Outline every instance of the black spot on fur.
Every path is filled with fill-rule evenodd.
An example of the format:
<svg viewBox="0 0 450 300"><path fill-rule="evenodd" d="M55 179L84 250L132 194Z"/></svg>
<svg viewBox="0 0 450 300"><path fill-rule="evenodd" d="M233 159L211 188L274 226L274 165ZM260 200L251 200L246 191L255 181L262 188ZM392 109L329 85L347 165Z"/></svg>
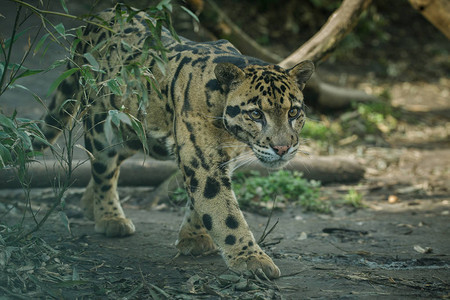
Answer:
<svg viewBox="0 0 450 300"><path fill-rule="evenodd" d="M228 62L226 63L231 63L241 68L244 68L246 65L246 60L241 56L218 56L220 57L216 57L213 61L213 63L217 64L219 63L223 63Z"/></svg>
<svg viewBox="0 0 450 300"><path fill-rule="evenodd" d="M220 191L220 185L218 181L211 177L208 177L206 181L206 183L204 191L204 197L210 199L211 199L217 196L217 195Z"/></svg>
<svg viewBox="0 0 450 300"><path fill-rule="evenodd" d="M107 155L109 156L107 157L113 157L117 155L117 151L115 150L110 150Z"/></svg>
<svg viewBox="0 0 450 300"><path fill-rule="evenodd" d="M234 125L228 128L228 130L232 133L236 135L237 135L244 130L243 129L241 126L237 125Z"/></svg>
<svg viewBox="0 0 450 300"><path fill-rule="evenodd" d="M248 244L249 247L252 247L254 245L253 241L249 241Z"/></svg>
<svg viewBox="0 0 450 300"><path fill-rule="evenodd" d="M230 116L232 118L236 117L241 111L239 107L239 106L235 105L237 106L227 106L226 110L226 114Z"/></svg>
<svg viewBox="0 0 450 300"><path fill-rule="evenodd" d="M195 176L195 171L194 171L190 168L186 166L183 167L185 173L187 177L191 177Z"/></svg>
<svg viewBox="0 0 450 300"><path fill-rule="evenodd" d="M190 181L190 189L191 193L195 193L197 189L198 185L198 180L194 177L192 177Z"/></svg>
<svg viewBox="0 0 450 300"><path fill-rule="evenodd" d="M116 105L115 98L116 100L115 94L112 93L110 96L110 103L113 108L118 109L120 108Z"/></svg>
<svg viewBox="0 0 450 300"><path fill-rule="evenodd" d="M212 228L212 219L210 215L208 214L204 214L202 218L203 224L207 230L211 230Z"/></svg>
<svg viewBox="0 0 450 300"><path fill-rule="evenodd" d="M86 131L90 131L92 128L92 122L90 117L85 117L84 120L85 129Z"/></svg>
<svg viewBox="0 0 450 300"><path fill-rule="evenodd" d="M236 237L233 235L228 235L225 239L225 243L228 245L234 245L236 242Z"/></svg>
<svg viewBox="0 0 450 300"><path fill-rule="evenodd" d="M102 174L106 171L107 167L107 166L102 163L98 162L94 162L92 166L93 166L94 171L98 174Z"/></svg>
<svg viewBox="0 0 450 300"><path fill-rule="evenodd" d="M208 81L205 86L208 90L213 91L218 91L220 90L220 86L217 80L216 79L212 79Z"/></svg>
<svg viewBox="0 0 450 300"><path fill-rule="evenodd" d="M226 218L225 224L226 222L227 227L232 228L230 229L235 229L239 227L239 223L234 216L230 215Z"/></svg>
<svg viewBox="0 0 450 300"><path fill-rule="evenodd" d="M137 140L130 140L126 142L126 144L130 149L135 150L140 150L142 147L142 142L141 144L140 140L136 139Z"/></svg>
<svg viewBox="0 0 450 300"><path fill-rule="evenodd" d="M192 73L189 74L189 79L185 89L184 98L183 106L182 108L183 112L187 112L187 111L191 110L189 95L189 93L191 85L192 77Z"/></svg>
<svg viewBox="0 0 450 300"><path fill-rule="evenodd" d="M97 151L102 151L104 148L103 144L99 141L95 139L94 140L94 146Z"/></svg>
<svg viewBox="0 0 450 300"><path fill-rule="evenodd" d="M197 159L193 158L191 162L192 167L195 169L197 169L199 167L199 163Z"/></svg>
<svg viewBox="0 0 450 300"><path fill-rule="evenodd" d="M105 192L111 189L112 186L110 185L106 185L102 186L101 190L104 192Z"/></svg>
<svg viewBox="0 0 450 300"><path fill-rule="evenodd" d="M93 148L92 147L92 143L90 139L86 137L85 138L85 148L90 152L92 152Z"/></svg>
<svg viewBox="0 0 450 300"><path fill-rule="evenodd" d="M252 104L256 105L258 103L259 99L259 98L260 97L256 96L252 98L247 101L247 104Z"/></svg>
<svg viewBox="0 0 450 300"><path fill-rule="evenodd" d="M102 181L103 180L94 173L92 173L92 177L97 184L100 184Z"/></svg>
<svg viewBox="0 0 450 300"><path fill-rule="evenodd" d="M115 174L116 170L114 170L111 172L106 176L104 177L107 179L111 179Z"/></svg>
<svg viewBox="0 0 450 300"><path fill-rule="evenodd" d="M175 89L176 81L178 80L179 76L179 74L184 65L185 65L192 61L192 58L188 57L184 57L180 62L172 78L173 78L171 84L170 93L171 91L171 98L174 99L175 99Z"/></svg>
<svg viewBox="0 0 450 300"><path fill-rule="evenodd" d="M124 33L126 33L126 34L138 31L138 28L133 27L129 27L125 29L124 28Z"/></svg>
<svg viewBox="0 0 450 300"><path fill-rule="evenodd" d="M94 130L98 133L102 133L103 131L104 120L106 119L106 113L99 113L94 115Z"/></svg>
<svg viewBox="0 0 450 300"><path fill-rule="evenodd" d="M121 153L118 157L118 163L120 163L128 157L122 154Z"/></svg>
<svg viewBox="0 0 450 300"><path fill-rule="evenodd" d="M222 183L225 188L230 189L231 187L231 182L229 178L227 177L222 177L221 179Z"/></svg>
<svg viewBox="0 0 450 300"><path fill-rule="evenodd" d="M166 148L160 145L154 145L152 148L152 149L157 155L161 156L165 157L163 156L168 156L169 153L168 152Z"/></svg>
<svg viewBox="0 0 450 300"><path fill-rule="evenodd" d="M51 102L48 107L49 111L53 111L55 109L56 105L56 100L54 96Z"/></svg>
<svg viewBox="0 0 450 300"><path fill-rule="evenodd" d="M101 41L105 39L106 35L106 32L102 32L99 37L97 41L97 44L101 42Z"/></svg>
<svg viewBox="0 0 450 300"><path fill-rule="evenodd" d="M69 80L63 80L59 88L62 93L68 98L72 97L74 89L72 85L67 81Z"/></svg>
<svg viewBox="0 0 450 300"><path fill-rule="evenodd" d="M206 56L201 57L192 62L192 66L195 67L199 62L200 64L201 65L207 62L210 57L211 56L206 55Z"/></svg>
<svg viewBox="0 0 450 300"><path fill-rule="evenodd" d="M48 114L45 118L45 120L46 124L52 127L58 128L61 129L62 127L62 126L58 120L58 118L51 114Z"/></svg>

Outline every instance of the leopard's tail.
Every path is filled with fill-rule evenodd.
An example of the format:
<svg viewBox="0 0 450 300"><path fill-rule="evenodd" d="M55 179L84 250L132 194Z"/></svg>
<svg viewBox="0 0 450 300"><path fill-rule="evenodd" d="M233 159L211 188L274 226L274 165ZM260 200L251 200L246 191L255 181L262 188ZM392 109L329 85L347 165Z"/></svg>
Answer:
<svg viewBox="0 0 450 300"><path fill-rule="evenodd" d="M72 120L76 117L80 104L78 99L79 93L78 73L74 73L62 81L54 94L45 114L41 118L39 126L46 139L49 144L52 144L67 126L71 124ZM34 150L42 150L48 147L48 144L39 139L34 139L33 144Z"/></svg>

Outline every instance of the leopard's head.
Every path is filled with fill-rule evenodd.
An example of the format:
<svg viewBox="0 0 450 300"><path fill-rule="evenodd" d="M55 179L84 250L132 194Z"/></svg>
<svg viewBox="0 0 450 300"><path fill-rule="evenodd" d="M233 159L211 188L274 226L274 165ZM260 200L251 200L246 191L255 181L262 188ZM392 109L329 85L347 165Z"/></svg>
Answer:
<svg viewBox="0 0 450 300"><path fill-rule="evenodd" d="M242 69L230 63L222 63L217 65L215 69L215 75L226 95L226 103L223 114L224 125L229 132L239 140L247 144L253 151L256 156L266 167L273 168L281 167L294 157L300 145L299 134L305 122L305 116L302 90L314 71L314 64L310 61L304 61L289 69L284 69L276 65L264 66L249 66Z"/></svg>

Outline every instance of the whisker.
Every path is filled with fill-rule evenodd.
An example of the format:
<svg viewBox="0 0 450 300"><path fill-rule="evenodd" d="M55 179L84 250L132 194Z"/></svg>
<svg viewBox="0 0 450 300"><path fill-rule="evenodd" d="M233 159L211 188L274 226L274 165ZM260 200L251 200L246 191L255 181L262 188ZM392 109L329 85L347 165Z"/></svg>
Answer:
<svg viewBox="0 0 450 300"><path fill-rule="evenodd" d="M229 160L228 161L221 164L220 167L222 167L222 168L232 163L241 162L239 161L245 160L252 156L253 156L253 152L249 151L247 152L245 152Z"/></svg>
<svg viewBox="0 0 450 300"><path fill-rule="evenodd" d="M244 160L237 164L233 167L232 172L233 172L238 169L246 165L248 165L257 160L258 159L254 156L250 156L252 157L249 157L245 160Z"/></svg>

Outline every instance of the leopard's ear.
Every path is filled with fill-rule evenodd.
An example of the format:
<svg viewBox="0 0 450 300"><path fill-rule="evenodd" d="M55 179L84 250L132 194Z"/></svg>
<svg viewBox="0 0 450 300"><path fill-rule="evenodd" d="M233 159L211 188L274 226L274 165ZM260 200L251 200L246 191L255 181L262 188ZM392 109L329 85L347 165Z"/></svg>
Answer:
<svg viewBox="0 0 450 300"><path fill-rule="evenodd" d="M215 75L224 90L228 91L238 84L244 80L245 76L245 72L235 65L231 63L220 63L216 65L214 71Z"/></svg>
<svg viewBox="0 0 450 300"><path fill-rule="evenodd" d="M297 82L301 90L305 87L305 83L309 80L313 73L315 69L313 62L309 60L305 60L296 65L290 69L288 70L288 74L296 79Z"/></svg>

